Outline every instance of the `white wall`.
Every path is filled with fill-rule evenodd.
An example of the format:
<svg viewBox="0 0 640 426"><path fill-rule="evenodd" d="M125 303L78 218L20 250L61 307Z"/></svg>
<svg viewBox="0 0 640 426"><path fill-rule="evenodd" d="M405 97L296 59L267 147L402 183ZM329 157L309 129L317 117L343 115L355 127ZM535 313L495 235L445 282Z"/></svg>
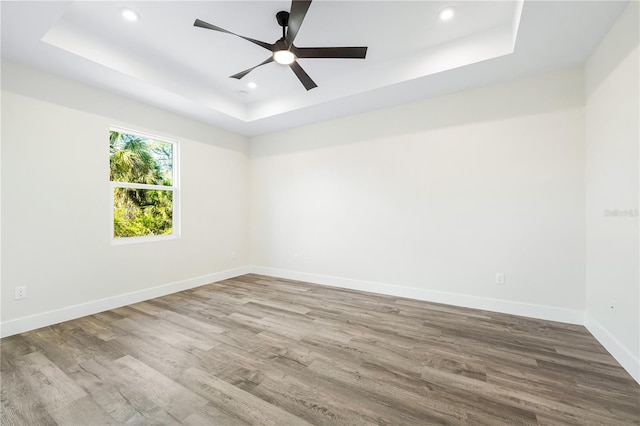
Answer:
<svg viewBox="0 0 640 426"><path fill-rule="evenodd" d="M574 69L300 128L251 139L251 197L252 261L257 271L286 277L552 319L581 323L584 303L584 85L582 69ZM506 285L495 285L494 273L506 273Z"/></svg>
<svg viewBox="0 0 640 426"><path fill-rule="evenodd" d="M248 212L248 142L246 138L206 126L185 118L3 60L2 73L2 334L5 335L194 286L246 272L249 263ZM110 125L119 125L180 140L180 170L182 217L182 237L176 240L126 245L111 245L108 132ZM16 301L13 297L14 287L26 285L28 298Z"/></svg>
<svg viewBox="0 0 640 426"><path fill-rule="evenodd" d="M586 281L586 324L589 329L633 376L640 382L640 324L639 217L606 215L606 211L637 212L639 205L640 84L639 29L639 2L632 2L587 63L585 68L586 94L586 254L587 258Z"/></svg>

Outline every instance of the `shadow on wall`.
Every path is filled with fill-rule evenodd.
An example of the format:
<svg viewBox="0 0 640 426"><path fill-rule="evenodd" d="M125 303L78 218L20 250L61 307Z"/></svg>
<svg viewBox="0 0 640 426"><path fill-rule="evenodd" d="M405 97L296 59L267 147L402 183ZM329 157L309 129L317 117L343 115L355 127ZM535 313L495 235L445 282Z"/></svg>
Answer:
<svg viewBox="0 0 640 426"><path fill-rule="evenodd" d="M307 151L338 145L371 141L399 135L416 133L441 128L455 127L468 124L501 120L513 117L526 116L555 111L584 107L584 76L582 66L567 70L545 75L453 94L334 120L322 123L252 138L250 158L258 158Z"/></svg>
<svg viewBox="0 0 640 426"><path fill-rule="evenodd" d="M639 3L633 0L628 6L633 12L624 16L634 20L634 23L628 26L633 29L625 33L625 36L617 39L620 42L608 44L613 48L605 52L610 60L598 62L599 67L590 67L591 73L589 76L589 84L587 87L586 97L589 98L614 71L637 47L640 39L640 26Z"/></svg>

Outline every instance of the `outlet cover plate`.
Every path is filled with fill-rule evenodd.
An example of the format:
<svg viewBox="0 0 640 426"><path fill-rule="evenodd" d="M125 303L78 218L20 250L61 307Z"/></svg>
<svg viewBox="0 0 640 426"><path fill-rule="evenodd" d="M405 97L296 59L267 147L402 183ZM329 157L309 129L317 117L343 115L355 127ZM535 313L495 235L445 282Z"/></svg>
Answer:
<svg viewBox="0 0 640 426"><path fill-rule="evenodd" d="M14 293L15 300L23 299L27 297L26 290L26 286L18 286L20 287L15 287L15 295Z"/></svg>

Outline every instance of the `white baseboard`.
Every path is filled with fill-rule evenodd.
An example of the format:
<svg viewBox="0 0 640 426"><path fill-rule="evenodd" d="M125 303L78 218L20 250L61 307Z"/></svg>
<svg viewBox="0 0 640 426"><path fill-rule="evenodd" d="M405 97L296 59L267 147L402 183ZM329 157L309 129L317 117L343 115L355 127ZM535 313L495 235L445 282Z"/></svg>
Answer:
<svg viewBox="0 0 640 426"><path fill-rule="evenodd" d="M551 306L530 304L519 302L444 292L380 283L287 270L258 266L251 267L253 273L331 286L401 297L484 310L566 323L583 325L584 315L583 311L560 308Z"/></svg>
<svg viewBox="0 0 640 426"><path fill-rule="evenodd" d="M587 329L633 378L640 385L640 354L634 354L624 345L618 340L600 323L587 313L585 313L584 324Z"/></svg>
<svg viewBox="0 0 640 426"><path fill-rule="evenodd" d="M16 319L0 323L0 337L5 337L89 315L167 295L211 283L240 276L251 272L251 267L247 266L209 274L181 281L102 299Z"/></svg>

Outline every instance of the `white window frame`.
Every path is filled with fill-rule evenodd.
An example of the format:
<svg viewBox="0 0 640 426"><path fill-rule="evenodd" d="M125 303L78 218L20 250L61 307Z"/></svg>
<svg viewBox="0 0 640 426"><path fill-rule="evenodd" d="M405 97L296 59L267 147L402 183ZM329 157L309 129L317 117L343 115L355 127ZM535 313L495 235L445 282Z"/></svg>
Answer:
<svg viewBox="0 0 640 426"><path fill-rule="evenodd" d="M167 240L171 240L180 238L180 198L179 172L180 159L179 150L179 141L175 139L157 135L142 131L135 130L120 126L112 125L109 128L109 134L113 131L137 136L143 139L150 139L173 144L172 151L173 156L172 171L172 186L141 184L125 182L118 182L109 180L110 184L110 233L111 244L116 245L138 243ZM132 237L122 237L116 238L114 234L114 192L115 188L145 189L171 191L173 192L172 199L172 234L164 235L134 236Z"/></svg>

